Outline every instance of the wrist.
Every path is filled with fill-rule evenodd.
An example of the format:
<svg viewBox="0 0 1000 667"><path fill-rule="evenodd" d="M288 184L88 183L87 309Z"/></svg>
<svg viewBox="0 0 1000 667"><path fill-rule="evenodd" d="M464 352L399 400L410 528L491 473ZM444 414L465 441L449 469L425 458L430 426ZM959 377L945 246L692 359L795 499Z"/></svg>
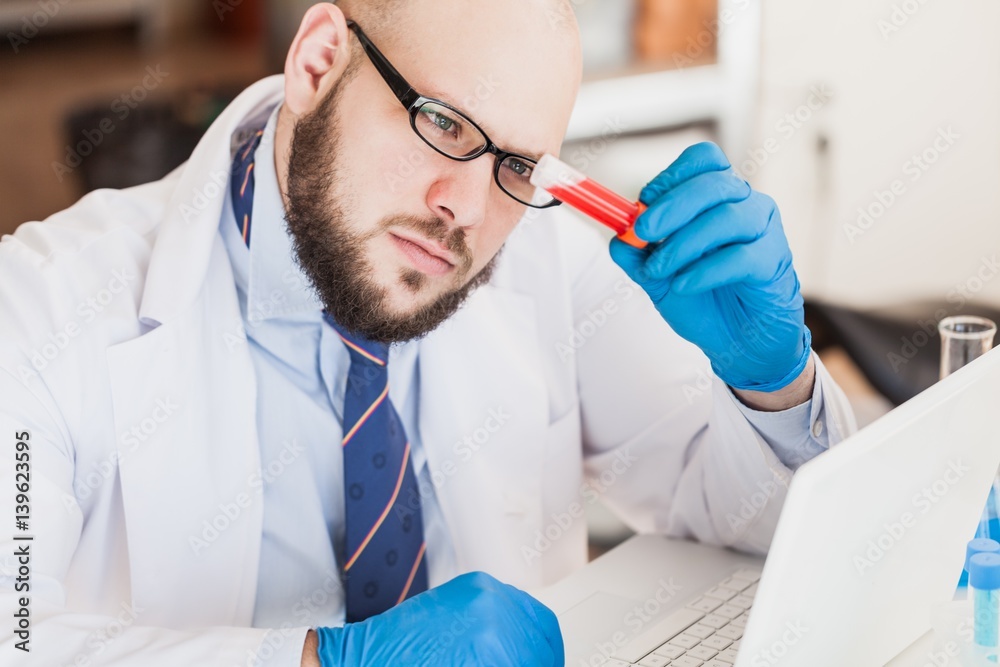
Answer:
<svg viewBox="0 0 1000 667"><path fill-rule="evenodd" d="M304 644L301 660L301 667L321 667L321 663L318 654L318 640L316 631L310 629L307 633Z"/></svg>
<svg viewBox="0 0 1000 667"><path fill-rule="evenodd" d="M815 381L815 363L810 349L809 354L805 367L793 381L782 388L771 392L732 388L733 392L742 403L752 409L764 412L775 412L788 409L804 403L811 399L813 393Z"/></svg>

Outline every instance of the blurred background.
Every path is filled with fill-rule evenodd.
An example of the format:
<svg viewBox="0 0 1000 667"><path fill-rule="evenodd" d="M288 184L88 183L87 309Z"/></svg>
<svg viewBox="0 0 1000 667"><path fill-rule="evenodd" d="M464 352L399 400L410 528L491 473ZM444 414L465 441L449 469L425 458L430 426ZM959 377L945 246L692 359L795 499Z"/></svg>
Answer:
<svg viewBox="0 0 1000 667"><path fill-rule="evenodd" d="M807 316L817 350L848 393L863 426L936 381L938 370L937 320L950 315L975 314L1000 319L1000 45L1000 4L992 0L766 0L571 0L584 36L585 78L562 158L630 197L691 143L708 139L720 143L741 175L778 202L807 300ZM245 85L282 69L285 53L309 0L0 0L0 234L66 207L92 188L129 186L158 178L183 161L214 118ZM596 509L591 517L596 545L618 541L622 528Z"/></svg>

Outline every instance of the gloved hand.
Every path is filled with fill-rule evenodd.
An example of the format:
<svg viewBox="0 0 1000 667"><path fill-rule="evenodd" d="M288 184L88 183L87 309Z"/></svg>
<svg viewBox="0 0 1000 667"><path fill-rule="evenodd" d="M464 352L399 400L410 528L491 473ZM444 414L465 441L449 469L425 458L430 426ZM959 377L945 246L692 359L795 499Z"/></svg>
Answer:
<svg viewBox="0 0 1000 667"><path fill-rule="evenodd" d="M318 628L318 653L322 667L383 667L394 665L437 667L444 665L466 665L563 667L565 659L563 643L556 616L549 609L527 594L484 573L476 572L459 576L440 586L415 596L379 615L338 628Z"/></svg>
<svg viewBox="0 0 1000 667"><path fill-rule="evenodd" d="M651 244L640 250L613 238L610 247L612 258L649 295L658 311L679 335L700 347L710 360L715 374L733 388L769 392L788 386L805 369L811 353L811 335L804 323L803 301L777 207L771 198L755 191L732 170L725 154L713 143L700 143L686 149L679 158L644 188L639 199L649 207L636 222L634 233Z"/></svg>

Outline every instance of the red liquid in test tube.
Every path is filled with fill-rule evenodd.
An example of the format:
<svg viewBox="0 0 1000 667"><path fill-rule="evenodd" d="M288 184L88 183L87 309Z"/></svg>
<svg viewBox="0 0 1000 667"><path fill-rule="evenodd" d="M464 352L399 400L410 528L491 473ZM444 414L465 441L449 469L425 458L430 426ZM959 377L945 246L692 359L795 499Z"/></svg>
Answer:
<svg viewBox="0 0 1000 667"><path fill-rule="evenodd" d="M636 219L647 208L642 204L628 199L599 184L551 155L544 155L538 163L531 177L532 184L545 190L561 201L572 206L583 213L614 230L620 239L640 249L648 244L634 235L633 226Z"/></svg>

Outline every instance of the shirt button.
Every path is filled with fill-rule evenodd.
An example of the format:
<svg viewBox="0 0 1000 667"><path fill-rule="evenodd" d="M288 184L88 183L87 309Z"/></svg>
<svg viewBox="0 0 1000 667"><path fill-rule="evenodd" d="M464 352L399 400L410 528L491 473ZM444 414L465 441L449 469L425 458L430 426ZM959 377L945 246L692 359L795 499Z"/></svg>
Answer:
<svg viewBox="0 0 1000 667"><path fill-rule="evenodd" d="M822 420L817 420L813 425L812 430L812 434L814 438L820 438L823 432L824 426Z"/></svg>

